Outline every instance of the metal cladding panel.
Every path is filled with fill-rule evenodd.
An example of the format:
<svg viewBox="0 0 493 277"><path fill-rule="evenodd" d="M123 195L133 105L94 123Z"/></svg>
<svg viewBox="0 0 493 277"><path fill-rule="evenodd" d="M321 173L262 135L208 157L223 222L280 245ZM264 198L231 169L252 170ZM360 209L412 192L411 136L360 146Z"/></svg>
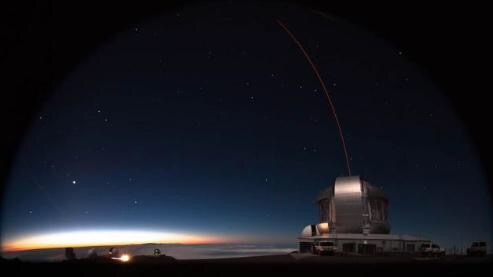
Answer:
<svg viewBox="0 0 493 277"><path fill-rule="evenodd" d="M361 233L362 231L363 219L362 184L359 176L350 176L348 177L340 177L336 179L334 190L334 201L336 213L336 231L339 233Z"/></svg>

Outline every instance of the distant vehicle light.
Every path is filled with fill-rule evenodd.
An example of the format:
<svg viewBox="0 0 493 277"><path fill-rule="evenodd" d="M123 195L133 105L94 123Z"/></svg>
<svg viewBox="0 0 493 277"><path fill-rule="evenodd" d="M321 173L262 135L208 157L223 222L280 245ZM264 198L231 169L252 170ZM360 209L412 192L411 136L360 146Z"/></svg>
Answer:
<svg viewBox="0 0 493 277"><path fill-rule="evenodd" d="M128 262L130 260L130 256L128 255L122 255L120 259L122 262Z"/></svg>
<svg viewBox="0 0 493 277"><path fill-rule="evenodd" d="M122 255L123 256L117 258L113 257L112 259L119 260L123 262L126 262L130 261L130 256L127 254L126 254Z"/></svg>

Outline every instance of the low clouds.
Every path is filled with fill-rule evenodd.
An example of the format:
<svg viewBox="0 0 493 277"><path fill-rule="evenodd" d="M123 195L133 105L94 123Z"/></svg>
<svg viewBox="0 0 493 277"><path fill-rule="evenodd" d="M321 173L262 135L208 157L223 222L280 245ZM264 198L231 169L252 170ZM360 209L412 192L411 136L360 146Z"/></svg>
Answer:
<svg viewBox="0 0 493 277"><path fill-rule="evenodd" d="M160 249L161 253L179 259L206 259L229 258L240 257L287 254L296 250L295 245L287 244L282 245L248 244L215 244L193 245L167 244L145 244L143 245L138 245L122 246L118 247L121 251L129 254L133 256L142 255L153 255L154 249ZM44 249L3 253L4 258L18 258L25 261L60 261L64 259L64 248L58 248L56 249ZM91 250L100 255L105 255L110 247L83 247L75 249L76 258L86 258Z"/></svg>

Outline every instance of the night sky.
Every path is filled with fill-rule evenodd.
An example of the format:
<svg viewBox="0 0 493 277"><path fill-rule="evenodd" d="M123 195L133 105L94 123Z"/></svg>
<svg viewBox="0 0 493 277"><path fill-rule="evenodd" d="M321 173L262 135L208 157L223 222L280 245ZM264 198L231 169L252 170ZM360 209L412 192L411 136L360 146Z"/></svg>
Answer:
<svg viewBox="0 0 493 277"><path fill-rule="evenodd" d="M329 88L340 119L351 158L352 175L360 175L384 189L390 200L390 221L393 233L425 236L447 247L467 245L473 240L488 240L492 231L489 192L476 152L462 124L451 109L447 100L425 72L407 59L405 49L396 49L372 34L339 18L292 6L217 5L186 6L141 23L109 39L81 62L56 89L55 93L36 117L19 150L8 181L2 211L2 238L5 245L27 236L69 231L130 230L191 234L221 242L294 243L303 226L317 222L319 213L314 201L319 191L333 184L335 178L346 174L345 162L335 123L319 82L299 49L274 20L281 19L305 46Z"/></svg>

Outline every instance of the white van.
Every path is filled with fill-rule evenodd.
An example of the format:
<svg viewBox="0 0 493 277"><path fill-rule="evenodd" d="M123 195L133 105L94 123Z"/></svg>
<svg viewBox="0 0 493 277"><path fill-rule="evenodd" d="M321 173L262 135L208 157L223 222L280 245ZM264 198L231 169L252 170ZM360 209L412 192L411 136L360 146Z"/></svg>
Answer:
<svg viewBox="0 0 493 277"><path fill-rule="evenodd" d="M421 245L420 249L420 253L424 256L431 256L438 257L445 256L445 250L438 245L437 244L429 243L425 243Z"/></svg>

